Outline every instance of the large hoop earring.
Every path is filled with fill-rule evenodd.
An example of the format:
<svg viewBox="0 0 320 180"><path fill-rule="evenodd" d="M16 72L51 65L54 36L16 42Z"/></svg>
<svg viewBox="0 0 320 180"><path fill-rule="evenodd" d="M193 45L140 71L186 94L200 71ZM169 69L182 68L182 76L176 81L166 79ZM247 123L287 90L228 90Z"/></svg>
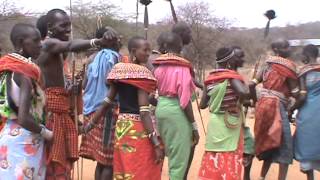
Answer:
<svg viewBox="0 0 320 180"><path fill-rule="evenodd" d="M227 64L227 68L230 69L231 69L231 66L228 62Z"/></svg>
<svg viewBox="0 0 320 180"><path fill-rule="evenodd" d="M49 35L47 36L52 36L53 32L52 34L52 31L48 30L47 34Z"/></svg>
<svg viewBox="0 0 320 180"><path fill-rule="evenodd" d="M21 56L22 55L24 51L23 52L23 48L22 48L18 50L18 52Z"/></svg>

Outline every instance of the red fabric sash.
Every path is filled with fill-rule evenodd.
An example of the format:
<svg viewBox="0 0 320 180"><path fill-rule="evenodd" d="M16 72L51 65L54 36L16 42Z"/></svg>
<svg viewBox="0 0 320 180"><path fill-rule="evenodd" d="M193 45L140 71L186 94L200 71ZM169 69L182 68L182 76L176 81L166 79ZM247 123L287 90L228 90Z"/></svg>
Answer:
<svg viewBox="0 0 320 180"><path fill-rule="evenodd" d="M272 65L272 69L273 69L279 73L280 74L288 78L295 79L297 79L296 69L296 65L290 60L277 56L270 56L268 60L266 62Z"/></svg>
<svg viewBox="0 0 320 180"><path fill-rule="evenodd" d="M297 77L296 73L284 66L279 64L272 64L272 69L273 69L283 76L293 79L297 79Z"/></svg>
<svg viewBox="0 0 320 180"><path fill-rule="evenodd" d="M227 79L237 79L244 82L244 80L242 76L237 72L232 70L226 69L219 69L212 71L207 78L204 83L205 83L205 85L211 84L217 82Z"/></svg>
<svg viewBox="0 0 320 180"><path fill-rule="evenodd" d="M141 89L149 93L155 92L156 88L156 81L154 81L146 79L121 79L123 80L119 80L119 82L126 83Z"/></svg>
<svg viewBox="0 0 320 180"><path fill-rule="evenodd" d="M264 159L262 155L263 153L276 148L280 147L281 143L282 127L281 121L280 102L278 98L274 97L263 97L259 99L256 105L255 116L254 135L255 133L255 149L257 157L261 160Z"/></svg>
<svg viewBox="0 0 320 180"><path fill-rule="evenodd" d="M29 62L26 61L22 59L20 59L16 57L11 54L8 54L0 59L0 72L9 71L13 72L20 73L34 80L38 83L40 84L41 80L41 73L40 69L36 64Z"/></svg>

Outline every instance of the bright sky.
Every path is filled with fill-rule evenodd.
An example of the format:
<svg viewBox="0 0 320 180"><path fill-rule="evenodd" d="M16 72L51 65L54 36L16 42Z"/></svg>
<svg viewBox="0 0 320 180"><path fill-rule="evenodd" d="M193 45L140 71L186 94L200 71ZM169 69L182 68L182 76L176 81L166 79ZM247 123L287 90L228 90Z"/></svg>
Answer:
<svg viewBox="0 0 320 180"><path fill-rule="evenodd" d="M266 19L262 14L267 10L272 9L276 10L277 18L272 22L272 26L284 26L288 24L296 24L320 20L318 13L319 12L320 2L319 0L249 0L203 0L201 1L207 2L216 15L220 17L225 17L234 21L233 26L244 27L264 27L266 23ZM17 2L27 10L33 10L39 12L43 12L55 8L64 8L69 5L69 0L11 0ZM169 3L164 0L154 0L149 6L149 18L151 23L154 23L169 15L171 15ZM109 0L122 8L123 12L134 13L136 9L136 0ZM189 2L200 1L200 0L172 0L175 7ZM143 21L143 7L140 5L140 21ZM87 1L89 0L82 0ZM90 0L95 1L97 0Z"/></svg>

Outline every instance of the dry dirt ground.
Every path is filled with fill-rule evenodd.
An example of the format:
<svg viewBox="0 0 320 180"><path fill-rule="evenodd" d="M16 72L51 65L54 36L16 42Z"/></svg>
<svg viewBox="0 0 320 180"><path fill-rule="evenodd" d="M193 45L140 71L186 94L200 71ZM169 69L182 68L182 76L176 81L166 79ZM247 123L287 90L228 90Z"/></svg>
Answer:
<svg viewBox="0 0 320 180"><path fill-rule="evenodd" d="M199 145L197 147L195 155L191 169L188 178L190 180L196 180L202 157L204 150L204 142L205 138L198 111L195 111L195 116L197 120L201 137ZM83 180L93 180L94 176L95 162L88 160L83 160ZM299 170L299 164L295 161L289 168L287 180L303 180L307 178ZM252 168L251 174L252 180L258 180L259 178L260 169L262 164L261 162L255 159ZM277 180L278 167L275 163L271 168L266 179L269 180ZM168 174L167 161L165 161L163 169L162 178L164 180L168 180ZM206 110L202 110L202 114L205 126L208 118L209 114ZM253 119L248 117L247 122L250 127L253 127ZM320 178L320 173L316 173L316 180ZM77 180L76 176L78 172L75 172L75 179ZM194 104L194 109L196 110L196 104ZM79 162L79 167L81 164ZM294 127L291 128L294 130ZM251 117L253 116L249 115Z"/></svg>

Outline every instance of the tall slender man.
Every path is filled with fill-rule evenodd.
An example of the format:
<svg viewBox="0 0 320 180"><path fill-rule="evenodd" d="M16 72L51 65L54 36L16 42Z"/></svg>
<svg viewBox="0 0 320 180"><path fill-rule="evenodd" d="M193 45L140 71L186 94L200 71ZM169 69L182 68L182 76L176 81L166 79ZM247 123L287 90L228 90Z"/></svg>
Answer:
<svg viewBox="0 0 320 180"><path fill-rule="evenodd" d="M78 159L78 136L75 124L70 115L70 95L65 88L65 81L63 69L64 59L64 54L71 52L76 52L107 44L114 40L115 32L109 32L105 33L103 38L99 39L85 40L69 40L71 29L71 23L70 18L65 11L58 9L51 9L46 16L47 32L48 38L43 41L41 53L39 57L38 62L43 74L45 90L47 98L47 102L46 106L47 110L47 118L46 126L53 131L54 137L52 143L47 145L47 169L46 178L47 180L56 179L71 179L71 171L73 162Z"/></svg>

